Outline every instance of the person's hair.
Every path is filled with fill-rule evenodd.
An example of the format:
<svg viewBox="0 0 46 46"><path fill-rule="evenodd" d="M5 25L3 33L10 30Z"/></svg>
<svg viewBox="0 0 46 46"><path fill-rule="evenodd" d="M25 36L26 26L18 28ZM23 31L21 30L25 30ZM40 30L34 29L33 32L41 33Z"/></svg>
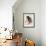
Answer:
<svg viewBox="0 0 46 46"><path fill-rule="evenodd" d="M32 21L31 17L27 16L25 17L27 18L29 23L33 22Z"/></svg>

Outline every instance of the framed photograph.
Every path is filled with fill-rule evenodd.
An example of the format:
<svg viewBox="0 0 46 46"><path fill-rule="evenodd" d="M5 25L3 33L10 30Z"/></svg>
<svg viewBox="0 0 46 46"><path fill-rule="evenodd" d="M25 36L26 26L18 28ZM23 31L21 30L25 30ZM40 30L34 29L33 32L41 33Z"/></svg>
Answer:
<svg viewBox="0 0 46 46"><path fill-rule="evenodd" d="M23 13L23 26L26 27L34 28L35 26L35 13Z"/></svg>

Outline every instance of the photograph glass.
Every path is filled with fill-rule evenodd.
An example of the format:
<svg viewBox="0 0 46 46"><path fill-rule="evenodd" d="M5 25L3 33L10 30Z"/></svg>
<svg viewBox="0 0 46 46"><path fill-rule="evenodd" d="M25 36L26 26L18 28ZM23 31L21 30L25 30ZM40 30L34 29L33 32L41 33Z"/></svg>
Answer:
<svg viewBox="0 0 46 46"><path fill-rule="evenodd" d="M23 16L24 14L23 18L23 22L24 22L23 26L26 27L35 27L35 13L24 13Z"/></svg>

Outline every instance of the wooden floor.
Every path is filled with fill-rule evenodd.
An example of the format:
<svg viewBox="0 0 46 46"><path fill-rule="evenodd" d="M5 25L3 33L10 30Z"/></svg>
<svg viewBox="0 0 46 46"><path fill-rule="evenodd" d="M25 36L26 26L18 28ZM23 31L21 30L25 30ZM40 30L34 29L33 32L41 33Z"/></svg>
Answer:
<svg viewBox="0 0 46 46"><path fill-rule="evenodd" d="M7 41L1 44L0 45L1 46L16 46L15 41L15 39L11 40L5 40Z"/></svg>

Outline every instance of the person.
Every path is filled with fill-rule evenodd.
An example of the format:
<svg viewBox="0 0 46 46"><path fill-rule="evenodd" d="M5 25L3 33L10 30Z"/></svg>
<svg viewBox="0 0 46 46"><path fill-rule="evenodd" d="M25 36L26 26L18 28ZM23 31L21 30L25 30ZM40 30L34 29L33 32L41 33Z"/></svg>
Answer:
<svg viewBox="0 0 46 46"><path fill-rule="evenodd" d="M25 22L27 25L32 23L32 20L30 16L26 16L26 21Z"/></svg>

